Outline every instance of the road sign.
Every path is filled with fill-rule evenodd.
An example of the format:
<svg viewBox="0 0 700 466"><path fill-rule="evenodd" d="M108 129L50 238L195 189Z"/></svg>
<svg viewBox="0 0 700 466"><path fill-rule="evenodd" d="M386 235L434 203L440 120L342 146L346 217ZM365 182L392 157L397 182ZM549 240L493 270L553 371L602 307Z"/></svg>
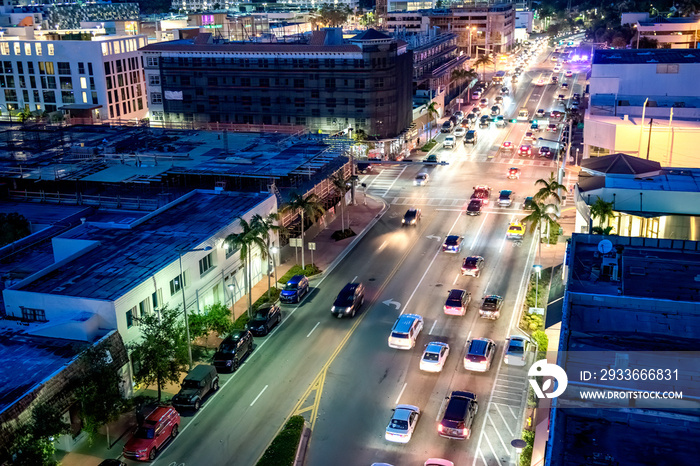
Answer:
<svg viewBox="0 0 700 466"><path fill-rule="evenodd" d="M308 249L311 250L316 250L316 243L314 242L309 242L308 245Z"/></svg>
<svg viewBox="0 0 700 466"><path fill-rule="evenodd" d="M295 247L302 247L302 243L301 238L291 238L289 239L290 243L290 246Z"/></svg>

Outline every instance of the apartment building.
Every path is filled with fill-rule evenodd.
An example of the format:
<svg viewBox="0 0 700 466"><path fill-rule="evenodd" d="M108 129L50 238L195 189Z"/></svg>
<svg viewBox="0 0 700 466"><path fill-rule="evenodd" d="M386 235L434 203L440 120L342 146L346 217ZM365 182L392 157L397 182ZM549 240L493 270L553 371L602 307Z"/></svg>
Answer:
<svg viewBox="0 0 700 466"><path fill-rule="evenodd" d="M584 137L584 158L600 156L616 153L624 153L659 162L663 167L700 167L700 159L697 154L697 144L700 137L700 87L691 85L695 81L700 70L700 50L676 49L632 49L628 50L596 50L593 56L589 90L589 103L585 114Z"/></svg>
<svg viewBox="0 0 700 466"><path fill-rule="evenodd" d="M0 111L27 109L31 111L62 112L74 117L96 120L119 119L123 120L140 119L147 115L147 106L143 69L137 49L146 45L146 35L124 36L94 36L90 34L75 34L62 41L60 36L51 41L51 35L41 36L40 40L6 36L0 40L0 58L2 65L0 81L3 91L0 95ZM85 40L70 40L72 38Z"/></svg>
<svg viewBox="0 0 700 466"><path fill-rule="evenodd" d="M351 128L380 139L397 137L411 124L412 55L404 42L372 29L363 32L347 40L342 39L342 30L329 28L314 32L310 39L294 43L215 43L211 35L201 33L195 38L148 45L142 49L148 87L150 116L155 122L241 123L279 125L302 125L313 131L339 132Z"/></svg>
<svg viewBox="0 0 700 466"><path fill-rule="evenodd" d="M694 15L687 17L671 17L667 18L662 16L655 17L651 17L648 12L642 13L622 13L621 24L629 24L636 29L637 34L632 40L632 46L637 42L645 38L656 40L658 48L673 48L696 49L700 40L700 15Z"/></svg>

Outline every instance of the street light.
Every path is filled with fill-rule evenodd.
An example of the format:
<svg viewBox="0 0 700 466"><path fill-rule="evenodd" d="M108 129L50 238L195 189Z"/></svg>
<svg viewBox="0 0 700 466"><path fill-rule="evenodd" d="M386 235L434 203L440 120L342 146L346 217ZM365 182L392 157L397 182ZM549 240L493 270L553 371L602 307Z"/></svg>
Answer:
<svg viewBox="0 0 700 466"><path fill-rule="evenodd" d="M275 256L279 253L280 249L278 247L274 246L270 248L270 249L272 261L274 271L275 281L275 287L279 286L278 285L278 280L276 266Z"/></svg>
<svg viewBox="0 0 700 466"><path fill-rule="evenodd" d="M187 307L186 304L184 288L185 283L182 266L182 253L205 251L209 251L213 248L210 246L204 248L188 249L178 249L179 265L180 275L178 281L180 282L180 286L182 293L182 297L184 314L185 320L186 334L188 353L188 364L190 371L192 368L192 357L190 335L188 321Z"/></svg>
<svg viewBox="0 0 700 466"><path fill-rule="evenodd" d="M234 317L235 320L235 285L236 284L232 283L228 285L228 288L231 293L232 305L232 314Z"/></svg>

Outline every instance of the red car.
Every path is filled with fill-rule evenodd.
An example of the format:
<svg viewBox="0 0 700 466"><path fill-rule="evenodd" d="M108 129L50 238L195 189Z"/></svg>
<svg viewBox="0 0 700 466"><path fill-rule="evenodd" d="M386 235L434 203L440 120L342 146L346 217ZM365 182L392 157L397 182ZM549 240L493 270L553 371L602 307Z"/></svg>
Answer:
<svg viewBox="0 0 700 466"><path fill-rule="evenodd" d="M128 458L145 461L146 460L153 461L159 452L169 440L175 438L179 431L180 415L174 408L162 406L151 412L133 436L125 445L123 449L123 455Z"/></svg>
<svg viewBox="0 0 700 466"><path fill-rule="evenodd" d="M477 199L481 200L484 205L487 205L489 202L491 188L485 185L482 185L474 187L474 191L470 199Z"/></svg>
<svg viewBox="0 0 700 466"><path fill-rule="evenodd" d="M563 112L556 110L555 110L551 112L550 116L553 118L557 118L557 119L562 117L563 116Z"/></svg>
<svg viewBox="0 0 700 466"><path fill-rule="evenodd" d="M520 177L520 169L516 167L511 167L508 172L507 178L510 179L519 179Z"/></svg>
<svg viewBox="0 0 700 466"><path fill-rule="evenodd" d="M513 143L510 141L504 141L502 144L502 149L508 151L513 149Z"/></svg>
<svg viewBox="0 0 700 466"><path fill-rule="evenodd" d="M524 144L520 146L519 153L520 156L530 156L532 152L531 146L528 144Z"/></svg>

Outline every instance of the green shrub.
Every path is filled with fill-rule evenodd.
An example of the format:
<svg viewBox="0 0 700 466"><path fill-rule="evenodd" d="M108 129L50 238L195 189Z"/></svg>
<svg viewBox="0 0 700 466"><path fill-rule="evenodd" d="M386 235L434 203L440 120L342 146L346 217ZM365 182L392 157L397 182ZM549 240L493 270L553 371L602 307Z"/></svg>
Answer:
<svg viewBox="0 0 700 466"><path fill-rule="evenodd" d="M280 296L281 290L273 286L270 290L270 297L268 297L268 293L266 292L259 298L253 303L252 308L253 310L257 310L262 304L269 302L274 303L278 301Z"/></svg>
<svg viewBox="0 0 700 466"><path fill-rule="evenodd" d="M522 318L520 327L528 332L532 332L543 329L544 323L542 316L536 313L524 312Z"/></svg>
<svg viewBox="0 0 700 466"><path fill-rule="evenodd" d="M236 319L233 324L232 329L245 329L246 324L247 324L250 319L248 315L248 313L244 313Z"/></svg>
<svg viewBox="0 0 700 466"><path fill-rule="evenodd" d="M331 236L331 238L337 241L351 237L356 235L356 234L352 229L348 228L349 229L335 231Z"/></svg>
<svg viewBox="0 0 700 466"><path fill-rule="evenodd" d="M289 419L280 433L275 438L266 450L259 462L258 460L257 466L291 466L294 461L304 427L304 419L301 415L293 416Z"/></svg>
<svg viewBox="0 0 700 466"><path fill-rule="evenodd" d="M526 442L526 446L525 446L520 454L520 466L530 466L531 462L534 444L534 439L535 435L534 431L523 430L522 435L522 439Z"/></svg>
<svg viewBox="0 0 700 466"><path fill-rule="evenodd" d="M302 269L301 266L297 265L292 266L289 271L279 278L279 283L286 284L292 276L299 275L304 275L308 277L315 275L320 273L322 271L314 264L307 264L305 269Z"/></svg>
<svg viewBox="0 0 700 466"><path fill-rule="evenodd" d="M541 270L539 280L537 280L535 272L531 274L526 297L526 306L533 307L545 308L548 298L549 284L551 277L551 268ZM537 291L537 303L535 299L536 289Z"/></svg>
<svg viewBox="0 0 700 466"><path fill-rule="evenodd" d="M550 220L550 231L548 244L555 244L558 242L559 236L559 232L561 227L559 223L553 220Z"/></svg>
<svg viewBox="0 0 700 466"><path fill-rule="evenodd" d="M545 332L541 330L538 330L532 333L532 339L537 343L538 347L538 353L537 358L538 360L546 358L546 356L548 345L548 338Z"/></svg>
<svg viewBox="0 0 700 466"><path fill-rule="evenodd" d="M437 141L434 139L429 140L424 146L421 147L421 151L428 152L434 147L437 145Z"/></svg>

